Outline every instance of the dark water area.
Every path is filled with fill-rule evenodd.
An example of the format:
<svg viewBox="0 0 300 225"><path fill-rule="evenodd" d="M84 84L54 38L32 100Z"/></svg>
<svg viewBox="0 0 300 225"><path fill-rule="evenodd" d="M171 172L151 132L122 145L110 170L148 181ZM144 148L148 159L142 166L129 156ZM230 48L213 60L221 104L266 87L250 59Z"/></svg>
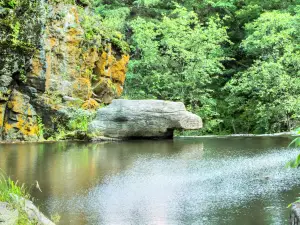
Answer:
<svg viewBox="0 0 300 225"><path fill-rule="evenodd" d="M229 138L180 138L173 140L143 141L135 141L108 143L95 143L69 142L25 144L0 144L0 169L12 178L31 187L30 191L40 209L48 216L58 213L61 217L60 225L69 225L97 224L102 225L175 225L179 224L220 225L281 225L288 224L289 210L286 206L300 195L300 170L285 168L285 164L296 156L300 151L296 149L286 147L292 139L285 137L233 137ZM34 188L37 180L43 192Z"/></svg>

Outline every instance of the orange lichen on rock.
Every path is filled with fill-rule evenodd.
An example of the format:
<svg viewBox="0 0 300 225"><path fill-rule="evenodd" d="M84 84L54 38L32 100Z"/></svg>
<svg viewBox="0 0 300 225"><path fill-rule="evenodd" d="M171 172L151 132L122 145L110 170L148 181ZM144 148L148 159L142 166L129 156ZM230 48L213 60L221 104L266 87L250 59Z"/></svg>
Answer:
<svg viewBox="0 0 300 225"><path fill-rule="evenodd" d="M33 118L24 116L25 115L19 115L17 116L18 120L17 121L13 123L8 123L10 122L5 123L4 130L5 133L8 134L12 131L16 130L24 136L24 137L29 136L37 136L39 132L39 130L38 126Z"/></svg>
<svg viewBox="0 0 300 225"><path fill-rule="evenodd" d="M3 127L5 113L6 107L6 103L0 103L0 133Z"/></svg>
<svg viewBox="0 0 300 225"><path fill-rule="evenodd" d="M13 125L8 123L5 123L4 126L4 130L7 134L13 127Z"/></svg>
<svg viewBox="0 0 300 225"><path fill-rule="evenodd" d="M5 115L3 125L4 123L4 134L11 139L19 138L36 140L39 132L36 116L36 113L33 107L29 104L30 99L28 96L23 94L18 91L14 90L12 93L11 97L7 104L7 112Z"/></svg>
<svg viewBox="0 0 300 225"><path fill-rule="evenodd" d="M129 60L129 55L125 54L118 58L114 56L111 45L107 45L105 49L100 56L98 61L96 62L94 70L94 74L98 76L98 81L96 84L94 91L98 96L105 96L106 101L115 97L120 97L123 91L123 86L125 82L127 67ZM109 93L113 95L109 99L108 97ZM106 90L108 88L111 90ZM110 82L107 80L110 79Z"/></svg>
<svg viewBox="0 0 300 225"><path fill-rule="evenodd" d="M95 100L91 98L87 100L87 102L86 100L82 106L83 109L88 110L95 110L99 108L99 103Z"/></svg>
<svg viewBox="0 0 300 225"><path fill-rule="evenodd" d="M122 55L121 59L115 62L111 67L111 73L112 79L119 82L123 85L125 81L127 69L127 65L129 61L129 55Z"/></svg>
<svg viewBox="0 0 300 225"><path fill-rule="evenodd" d="M126 73L127 69L127 65L129 61L129 55L126 54L121 56L121 59L118 60L112 53L112 50L110 44L106 49L108 50L104 51L103 51L100 57L99 61L96 62L96 66L94 70L95 74L99 76L109 77L110 78L115 81L119 82L123 85L125 81Z"/></svg>
<svg viewBox="0 0 300 225"><path fill-rule="evenodd" d="M49 46L51 49L58 44L58 40L56 38L52 37L48 39L49 43Z"/></svg>
<svg viewBox="0 0 300 225"><path fill-rule="evenodd" d="M100 77L99 81L98 82L94 87L93 91L98 97L98 98L102 100L102 102L106 104L111 103L111 102L116 96L116 92L115 87L111 79L106 77Z"/></svg>
<svg viewBox="0 0 300 225"><path fill-rule="evenodd" d="M101 54L99 61L96 62L96 66L94 70L94 73L99 76L110 77L110 74L108 70L109 69L109 65L108 61L111 56L109 58L108 55L105 51Z"/></svg>
<svg viewBox="0 0 300 225"><path fill-rule="evenodd" d="M8 109L9 109L14 112L17 113L24 115L31 116L35 116L36 114L35 110L33 108L29 103L29 97L20 93L21 92L15 91L14 91L10 99L7 104Z"/></svg>
<svg viewBox="0 0 300 225"><path fill-rule="evenodd" d="M120 97L122 95L123 91L123 86L118 83L117 83L115 84L114 84L116 91L117 97Z"/></svg>
<svg viewBox="0 0 300 225"><path fill-rule="evenodd" d="M75 97L86 100L90 99L92 95L91 83L89 79L85 78L78 78L73 84L72 89L73 93L73 97Z"/></svg>
<svg viewBox="0 0 300 225"><path fill-rule="evenodd" d="M82 40L83 31L81 29L75 28L70 28L66 33L66 42L71 43L74 45L78 45Z"/></svg>
<svg viewBox="0 0 300 225"><path fill-rule="evenodd" d="M39 128L37 124L36 120L31 117L26 117L24 118L19 120L18 123L20 131L23 135L28 136L37 136L39 132Z"/></svg>
<svg viewBox="0 0 300 225"><path fill-rule="evenodd" d="M78 12L77 7L73 7L70 9L70 13L74 15L76 23L78 23L79 25L80 21Z"/></svg>
<svg viewBox="0 0 300 225"><path fill-rule="evenodd" d="M35 76L40 76L41 73L43 69L42 68L42 64L40 60L36 57L35 56L32 60L32 65L31 63L32 68L31 70L31 74Z"/></svg>
<svg viewBox="0 0 300 225"><path fill-rule="evenodd" d="M81 65L80 66L80 76L86 78L91 78L92 74L93 74L93 70L95 66L95 63L99 60L99 56L97 51L93 48L89 49L89 50L82 54L82 61L83 61Z"/></svg>

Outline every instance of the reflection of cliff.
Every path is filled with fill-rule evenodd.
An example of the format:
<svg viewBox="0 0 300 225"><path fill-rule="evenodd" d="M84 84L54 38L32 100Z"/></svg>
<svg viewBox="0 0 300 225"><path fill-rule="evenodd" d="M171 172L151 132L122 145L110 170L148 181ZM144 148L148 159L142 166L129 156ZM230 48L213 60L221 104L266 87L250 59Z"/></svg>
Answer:
<svg viewBox="0 0 300 225"><path fill-rule="evenodd" d="M201 157L203 146L200 144L186 144L179 141L139 141L116 143L94 143L90 144L82 143L70 143L66 142L41 144L0 145L0 168L7 172L11 176L21 182L25 182L29 184L34 184L37 179L43 191L40 195L46 196L53 195L71 195L79 191L85 190L102 180L105 177L119 172L131 166L138 157L154 155L167 156L172 155L183 159L188 157L195 158Z"/></svg>
<svg viewBox="0 0 300 225"><path fill-rule="evenodd" d="M201 143L191 143L180 141L165 140L163 141L138 141L115 143L84 143L80 142L76 143L63 142L42 144L26 144L0 145L0 169L4 170L8 175L22 183L30 185L34 185L37 179L43 192L40 192L33 187L32 194L39 202L42 206L48 198L60 199L68 199L78 194L81 194L98 184L103 182L105 178L113 175L125 170L133 167L135 162L141 158L156 158L173 157L177 159L182 159L197 158L201 157L203 151L203 147ZM54 208L54 212L61 211L65 211L64 201L61 201L59 206L53 205L47 206L47 209ZM77 224L85 224L84 215L78 215L77 221L83 221ZM67 214L62 217L74 220L74 215Z"/></svg>
<svg viewBox="0 0 300 225"><path fill-rule="evenodd" d="M38 150L36 145L30 145L16 144L14 145L0 145L0 170L3 170L10 176L14 179L22 181L31 180L35 179L33 171L35 172L38 158Z"/></svg>

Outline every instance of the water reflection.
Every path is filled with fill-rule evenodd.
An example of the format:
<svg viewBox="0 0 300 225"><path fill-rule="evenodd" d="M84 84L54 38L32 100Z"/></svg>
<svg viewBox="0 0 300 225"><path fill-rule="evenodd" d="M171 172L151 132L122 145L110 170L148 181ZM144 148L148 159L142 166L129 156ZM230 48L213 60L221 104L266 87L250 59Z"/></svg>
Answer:
<svg viewBox="0 0 300 225"><path fill-rule="evenodd" d="M149 155L154 156L167 156L180 153L183 158L196 157L200 157L202 153L202 144L187 144L175 142L171 141L142 141L126 142L126 144L116 143L86 143L76 142L78 143L65 142L42 144L10 144L0 145L0 168L13 178L23 183L27 183L29 186L34 184L37 179L43 192L41 193L33 188L32 194L44 208L58 208L44 203L52 197L66 199L85 192L97 184L102 182L105 177L112 175L131 167L135 160L140 157ZM59 209L64 211L64 205ZM82 218L80 215L76 220Z"/></svg>
<svg viewBox="0 0 300 225"><path fill-rule="evenodd" d="M28 144L0 145L0 168L16 180L29 184L34 184L38 180L43 192L32 189L32 194L42 206L41 208L49 214L56 212L62 215L61 224L72 224L76 225L87 224L189 224L222 225L263 225L284 224L286 220L288 211L285 206L293 200L298 191L297 186L300 182L298 172L288 171L283 169L285 162L298 153L290 149L281 148L287 145L290 139L282 138L247 138L209 139L198 139L159 141L136 141L117 143L76 143L65 142L41 144Z"/></svg>

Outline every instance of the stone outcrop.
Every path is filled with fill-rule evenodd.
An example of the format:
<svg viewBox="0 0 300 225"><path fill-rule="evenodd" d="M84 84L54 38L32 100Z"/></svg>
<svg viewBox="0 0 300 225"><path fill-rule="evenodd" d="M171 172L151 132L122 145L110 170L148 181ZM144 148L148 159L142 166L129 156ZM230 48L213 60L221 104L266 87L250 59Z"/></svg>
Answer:
<svg viewBox="0 0 300 225"><path fill-rule="evenodd" d="M113 100L109 106L98 110L95 120L90 123L89 128L89 132L91 136L96 137L102 136L107 137L124 139L131 138L169 138L173 137L173 131L176 129L191 130L202 128L202 121L200 117L187 111L183 103L157 100Z"/></svg>
<svg viewBox="0 0 300 225"><path fill-rule="evenodd" d="M38 140L39 136L38 121L41 120L47 128L51 129L55 127L54 120L58 117L64 117L63 111L68 108L96 109L100 103L110 103L114 98L118 98L122 92L125 79L126 69L129 57L124 50L125 43L118 36L108 37L101 30L101 24L97 27L98 33L94 34L92 30L87 30L87 23L93 22L87 21L92 13L88 8L84 9L72 4L67 4L68 1L40 0L33 0L15 1L3 0L0 4L0 140ZM87 1L75 1L81 6L88 6Z"/></svg>
<svg viewBox="0 0 300 225"><path fill-rule="evenodd" d="M19 214L17 210L13 209L10 208L8 203L2 202L0 202L0 224L3 225L1 224L9 225L13 225L17 224Z"/></svg>
<svg viewBox="0 0 300 225"><path fill-rule="evenodd" d="M47 218L44 214L40 212L36 206L31 201L21 198L23 199L18 199L18 204L22 207L18 210L22 210L22 213L25 213L28 219L28 220L32 222L32 224L45 225L55 225L52 221ZM18 224L19 214L20 214L17 209L13 209L9 204L4 202L0 202L0 224L7 225L13 225Z"/></svg>
<svg viewBox="0 0 300 225"><path fill-rule="evenodd" d="M37 221L37 224L42 225L55 225L52 221L47 218L42 212L40 212L38 208L34 205L32 201L24 199L22 199L19 201L24 201L24 210L28 217L30 221Z"/></svg>

